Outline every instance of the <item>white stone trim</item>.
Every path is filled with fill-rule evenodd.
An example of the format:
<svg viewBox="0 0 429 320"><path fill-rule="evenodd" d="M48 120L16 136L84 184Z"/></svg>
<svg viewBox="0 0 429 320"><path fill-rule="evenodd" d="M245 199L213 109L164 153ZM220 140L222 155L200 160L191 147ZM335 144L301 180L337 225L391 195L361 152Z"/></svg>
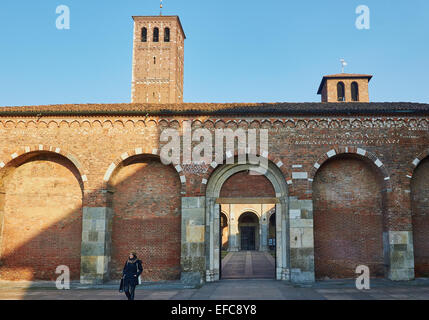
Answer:
<svg viewBox="0 0 429 320"><path fill-rule="evenodd" d="M292 179L308 179L308 173L306 172L292 172Z"/></svg>
<svg viewBox="0 0 429 320"><path fill-rule="evenodd" d="M218 164L214 161L214 162L211 163L211 166L214 170L216 168Z"/></svg>
<svg viewBox="0 0 429 320"><path fill-rule="evenodd" d="M277 167L281 168L283 165L284 165L282 161L280 161L276 163Z"/></svg>
<svg viewBox="0 0 429 320"><path fill-rule="evenodd" d="M137 155L141 155L143 152L142 148L136 148L135 151L136 156Z"/></svg>
<svg viewBox="0 0 429 320"><path fill-rule="evenodd" d="M181 177L180 175L180 179L181 183L186 183L186 178L183 174Z"/></svg>
<svg viewBox="0 0 429 320"><path fill-rule="evenodd" d="M87 182L88 180L86 175L82 175L81 177L83 182Z"/></svg>
<svg viewBox="0 0 429 320"><path fill-rule="evenodd" d="M178 173L180 173L182 171L182 167L180 165L176 165L175 168Z"/></svg>
<svg viewBox="0 0 429 320"><path fill-rule="evenodd" d="M61 150L60 148L56 148L55 150L56 151L54 152L59 154Z"/></svg>
<svg viewBox="0 0 429 320"><path fill-rule="evenodd" d="M109 181L110 178L112 174L116 167L116 164L115 163L111 163L111 164L106 172L105 177L104 175L104 180L105 182Z"/></svg>
<svg viewBox="0 0 429 320"><path fill-rule="evenodd" d="M366 151L366 150L359 148L357 148L357 154L364 156L365 156L367 152Z"/></svg>
<svg viewBox="0 0 429 320"><path fill-rule="evenodd" d="M153 155L157 155L158 153L158 149L153 149L152 152Z"/></svg>
<svg viewBox="0 0 429 320"><path fill-rule="evenodd" d="M421 160L417 158L411 163L416 167L419 165L420 161Z"/></svg>
<svg viewBox="0 0 429 320"><path fill-rule="evenodd" d="M380 168L382 165L383 167L383 163L378 159L373 163L377 164L375 165Z"/></svg>
<svg viewBox="0 0 429 320"><path fill-rule="evenodd" d="M331 158L336 155L336 151L333 149L331 150L326 153L329 159L330 158Z"/></svg>
<svg viewBox="0 0 429 320"><path fill-rule="evenodd" d="M208 179L203 178L202 180L202 184L206 185L208 181L206 180Z"/></svg>
<svg viewBox="0 0 429 320"><path fill-rule="evenodd" d="M127 160L125 159L129 158L129 156L127 152L126 152L122 154L121 157L122 160Z"/></svg>
<svg viewBox="0 0 429 320"><path fill-rule="evenodd" d="M318 169L322 166L320 164L316 162L314 165L315 168Z"/></svg>
<svg viewBox="0 0 429 320"><path fill-rule="evenodd" d="M14 159L18 157L18 154L17 153L13 153L11 156L12 159Z"/></svg>

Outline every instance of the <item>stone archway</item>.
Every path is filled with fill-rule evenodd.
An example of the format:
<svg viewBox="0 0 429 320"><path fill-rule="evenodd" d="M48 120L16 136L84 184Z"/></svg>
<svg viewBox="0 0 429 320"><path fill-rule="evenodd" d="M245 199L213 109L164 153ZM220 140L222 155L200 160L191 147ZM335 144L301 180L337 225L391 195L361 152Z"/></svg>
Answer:
<svg viewBox="0 0 429 320"><path fill-rule="evenodd" d="M259 250L259 236L260 220L258 216L252 212L248 211L242 213L238 219L238 225L240 241L239 240L240 247L241 252L245 250L255 251Z"/></svg>
<svg viewBox="0 0 429 320"><path fill-rule="evenodd" d="M222 186L228 178L235 174L244 171L251 170L255 167L250 164L232 164L228 165L224 165L213 172L208 182L206 190L206 225L205 238L206 272L206 282L218 281L220 277L220 230L219 226L220 222L220 206L217 202ZM277 166L268 161L268 167L264 168L264 175L271 183L275 191L276 197L276 236L277 240L276 257L276 280L290 280L290 254L288 204L288 199L287 186L285 178Z"/></svg>

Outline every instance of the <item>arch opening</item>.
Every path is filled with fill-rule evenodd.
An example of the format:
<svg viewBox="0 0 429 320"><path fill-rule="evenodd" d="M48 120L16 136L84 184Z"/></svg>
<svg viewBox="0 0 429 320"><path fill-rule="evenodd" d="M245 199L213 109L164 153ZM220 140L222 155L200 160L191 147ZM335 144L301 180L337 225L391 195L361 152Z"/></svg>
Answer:
<svg viewBox="0 0 429 320"><path fill-rule="evenodd" d="M147 42L147 28L145 27L143 27L141 31L141 42Z"/></svg>
<svg viewBox="0 0 429 320"><path fill-rule="evenodd" d="M55 280L58 276L55 272L57 266L64 265L69 267L71 280L78 280L80 276L81 244L82 236L82 216L83 182L81 178L81 174L72 161L59 154L46 151L39 151L24 154L11 161L2 170L0 176L0 228L4 232L0 233L0 280Z"/></svg>
<svg viewBox="0 0 429 320"><path fill-rule="evenodd" d="M287 188L283 174L273 163L269 162L265 174L256 178L250 178L249 172L253 166L249 164L242 164L222 165L213 172L208 182L206 190L206 211L209 216L210 226L206 230L206 281L216 281L227 276L223 273L225 266L221 258L222 254L218 244L223 242L220 238L222 233L216 231L220 222L220 212L227 214L229 223L228 254L225 259L236 256L240 252L241 242L239 227L253 227L255 231L255 249L259 249L264 256L269 255L273 262L273 277L280 280L286 280L289 273L289 241L285 240L289 237L287 214ZM278 244L275 248L276 254L269 253L268 242L268 213L271 209L277 215L275 232ZM258 218L253 220L253 226L245 225L249 223L239 218L243 213L247 213L242 217L247 217L251 213ZM248 179L252 180L251 184Z"/></svg>
<svg viewBox="0 0 429 320"><path fill-rule="evenodd" d="M351 86L351 90L352 100L354 102L358 102L359 100L359 87L357 82L352 82Z"/></svg>
<svg viewBox="0 0 429 320"><path fill-rule="evenodd" d="M337 101L340 102L344 102L345 100L345 87L344 83L340 81L340 82L337 83Z"/></svg>
<svg viewBox="0 0 429 320"><path fill-rule="evenodd" d="M123 161L114 171L108 182L109 202L113 211L111 249L111 261L109 271L109 277L114 280L121 277L123 265L127 258L129 252L136 252L143 263L143 269L142 280L148 281L178 280L180 276L181 234L181 182L178 174L173 166L166 166L162 164L158 156L150 155L135 155Z"/></svg>
<svg viewBox="0 0 429 320"><path fill-rule="evenodd" d="M386 191L382 174L369 159L353 154L340 154L326 161L316 173L313 185L315 271L316 279L338 278L354 278L356 266L363 265L370 267L372 277L383 277L387 276L385 251L383 241L383 233L386 229Z"/></svg>
<svg viewBox="0 0 429 320"><path fill-rule="evenodd" d="M415 275L417 277L429 277L429 204L428 200L429 188L429 157L427 157L421 161L414 171L411 183L411 197L412 219L413 233L414 253Z"/></svg>
<svg viewBox="0 0 429 320"><path fill-rule="evenodd" d="M170 42L170 28L166 27L164 30L164 42Z"/></svg>
<svg viewBox="0 0 429 320"><path fill-rule="evenodd" d="M157 27L155 27L153 31L153 42L159 42L159 28Z"/></svg>
<svg viewBox="0 0 429 320"><path fill-rule="evenodd" d="M239 237L240 251L254 251L259 249L258 241L259 239L259 217L255 213L251 212L245 212L240 215L238 221Z"/></svg>

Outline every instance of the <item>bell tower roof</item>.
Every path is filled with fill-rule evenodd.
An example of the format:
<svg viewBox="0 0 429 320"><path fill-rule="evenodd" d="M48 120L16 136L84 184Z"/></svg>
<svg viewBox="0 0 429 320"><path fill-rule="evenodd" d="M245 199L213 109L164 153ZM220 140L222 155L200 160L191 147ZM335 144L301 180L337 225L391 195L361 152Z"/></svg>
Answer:
<svg viewBox="0 0 429 320"><path fill-rule="evenodd" d="M174 15L170 16L166 16L162 15L164 16L132 16L132 17L135 22L138 21L163 21L167 21L176 20L180 28L180 30L184 38L185 39L186 39L186 35L185 33L179 17L180 16Z"/></svg>

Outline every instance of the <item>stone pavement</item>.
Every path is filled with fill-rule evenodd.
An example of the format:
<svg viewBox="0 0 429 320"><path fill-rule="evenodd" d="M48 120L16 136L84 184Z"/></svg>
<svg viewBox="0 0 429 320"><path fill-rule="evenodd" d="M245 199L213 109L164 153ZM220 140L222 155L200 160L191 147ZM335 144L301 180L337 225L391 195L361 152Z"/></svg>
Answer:
<svg viewBox="0 0 429 320"><path fill-rule="evenodd" d="M239 252L229 252L222 261L222 279L275 279L275 260L268 252L246 251L241 251Z"/></svg>
<svg viewBox="0 0 429 320"><path fill-rule="evenodd" d="M371 289L367 291L360 291L355 288L353 280L335 281L324 281L302 286L274 280L224 280L214 283L209 283L197 289L186 289L173 286L139 286L136 292L136 300L409 300L429 300L429 279L420 279L415 281L398 283L380 279L371 281ZM64 290L60 291L52 288L24 288L0 286L0 300L125 300L125 296L119 293L114 287L108 285L100 289L80 289Z"/></svg>

